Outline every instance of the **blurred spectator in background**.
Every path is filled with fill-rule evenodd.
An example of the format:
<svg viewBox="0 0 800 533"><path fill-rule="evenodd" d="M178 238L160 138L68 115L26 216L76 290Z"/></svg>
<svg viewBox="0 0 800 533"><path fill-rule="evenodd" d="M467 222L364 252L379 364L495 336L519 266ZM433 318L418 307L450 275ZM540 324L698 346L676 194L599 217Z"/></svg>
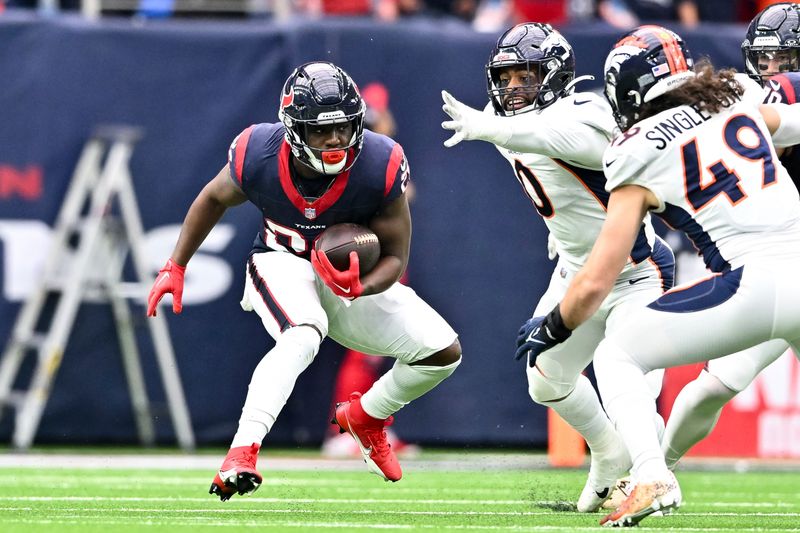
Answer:
<svg viewBox="0 0 800 533"><path fill-rule="evenodd" d="M4 3L6 7L15 8L43 8L47 7L44 3L39 0L0 0L0 5ZM81 8L81 0L55 0L55 8L66 10L73 10Z"/></svg>
<svg viewBox="0 0 800 533"><path fill-rule="evenodd" d="M151 18L163 18L172 16L175 6L175 0L140 0L138 15L139 15Z"/></svg>
<svg viewBox="0 0 800 533"><path fill-rule="evenodd" d="M642 22L664 22L675 21L686 27L695 27L701 22L732 23L749 20L756 9L755 1L751 0L600 0L597 9L600 18L613 26L626 29L638 25Z"/></svg>
<svg viewBox="0 0 800 533"><path fill-rule="evenodd" d="M558 25L567 23L569 20L569 10L570 0L512 0L512 10L514 19L511 23L517 23L533 21Z"/></svg>
<svg viewBox="0 0 800 533"><path fill-rule="evenodd" d="M355 391L365 393L378 378L385 372L386 364L394 362L386 358L367 354L350 349L347 349L339 367L335 380L331 408L333 414L337 403L348 401L351 392ZM365 118L365 127L374 132L393 137L396 132L396 124L389 107L389 92L382 83L372 82L359 90L367 106ZM323 456L331 458L359 457L361 453L355 440L347 433L339 433L337 425L330 425L322 447ZM390 427L385 430L389 441L396 454L407 457L417 455L421 452L419 446L403 442ZM405 193L411 203L414 193L411 183ZM401 282L407 284L407 273L404 273Z"/></svg>

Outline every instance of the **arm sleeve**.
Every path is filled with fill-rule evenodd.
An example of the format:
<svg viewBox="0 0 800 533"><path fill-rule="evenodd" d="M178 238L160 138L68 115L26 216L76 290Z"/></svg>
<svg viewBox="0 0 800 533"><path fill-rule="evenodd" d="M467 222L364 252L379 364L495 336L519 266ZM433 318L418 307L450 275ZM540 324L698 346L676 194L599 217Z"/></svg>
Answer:
<svg viewBox="0 0 800 533"><path fill-rule="evenodd" d="M609 110L606 115L604 108L593 97L577 105L574 100L585 97L581 95L565 101L558 108L548 109L541 113L532 112L510 117L490 117L494 122L491 129L498 135L489 141L506 149L526 153L534 153L567 160L585 165L590 168L598 168L604 151L611 138L613 118Z"/></svg>
<svg viewBox="0 0 800 533"><path fill-rule="evenodd" d="M785 104L770 104L771 107L777 111L780 117L780 124L777 129L772 135L772 141L776 147L785 147L800 144L800 104L787 105Z"/></svg>
<svg viewBox="0 0 800 533"><path fill-rule="evenodd" d="M652 182L652 178L648 170L648 165L634 155L635 149L621 149L611 145L604 155L604 172L606 176L606 191L611 192L615 189L625 185L636 185L650 190L658 201L658 206L652 211L660 213L664 209L665 203L657 188Z"/></svg>

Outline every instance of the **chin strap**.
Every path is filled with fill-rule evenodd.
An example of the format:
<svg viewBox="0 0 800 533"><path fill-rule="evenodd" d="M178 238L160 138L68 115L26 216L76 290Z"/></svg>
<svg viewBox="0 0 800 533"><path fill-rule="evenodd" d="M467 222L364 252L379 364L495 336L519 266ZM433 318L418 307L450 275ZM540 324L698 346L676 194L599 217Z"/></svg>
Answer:
<svg viewBox="0 0 800 533"><path fill-rule="evenodd" d="M584 81L590 81L595 79L595 77L591 75L584 75L576 78L566 85L564 89L564 94L567 95L572 91L579 82Z"/></svg>

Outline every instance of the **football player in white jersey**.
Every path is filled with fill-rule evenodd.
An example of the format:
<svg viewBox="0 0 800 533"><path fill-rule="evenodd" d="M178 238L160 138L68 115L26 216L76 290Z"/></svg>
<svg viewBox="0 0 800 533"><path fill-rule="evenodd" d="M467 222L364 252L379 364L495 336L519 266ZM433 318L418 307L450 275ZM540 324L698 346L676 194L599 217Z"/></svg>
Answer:
<svg viewBox="0 0 800 533"><path fill-rule="evenodd" d="M615 126L611 110L603 98L592 93L574 93L575 56L567 40L547 24L527 23L510 28L499 39L486 67L490 105L482 112L468 107L443 91L444 111L452 118L441 126L456 133L444 143L450 148L462 140L478 139L494 143L513 168L518 181L547 226L559 256L547 290L538 303L532 316L544 316L562 297L573 275L583 266L605 218L608 195L602 170L602 155L612 137ZM656 236L649 220L641 224L628 261L616 281L615 289L593 316L566 343L526 366L530 397L537 403L551 407L584 437L592 453L589 477L576 505L580 512L595 512L611 492L617 477L626 473L631 465L629 455L606 415L589 380L581 373L592 360L595 349L607 332L625 325L618 320L626 308L643 306L673 285L674 257L670 248ZM660 392L661 372L654 376L654 397ZM656 423L663 429L663 421L655 414Z"/></svg>
<svg viewBox="0 0 800 533"><path fill-rule="evenodd" d="M722 357L779 338L800 349L800 281L796 274L800 266L800 197L772 146L790 146L800 141L800 108L779 104L757 107L741 99L743 91L731 71L716 72L708 63L692 71L690 55L679 35L658 26L642 26L624 36L610 53L605 63L605 93L621 131L603 155L610 199L606 220L584 268L574 277L562 301L544 318L534 318L519 341L531 360L569 338L573 330L593 315L615 286L617 274L625 268L642 221L651 210L691 237L713 275L671 290L623 318L626 327L610 330L595 352L595 368L606 411L625 442L633 461L634 489L618 509L601 520L604 525L634 525L656 511L669 512L681 504L680 486L665 462L657 433L649 423L656 406L644 377L650 370Z"/></svg>
<svg viewBox="0 0 800 533"><path fill-rule="evenodd" d="M710 361L695 380L686 385L675 400L662 440L662 447L669 467L673 469L688 450L712 431L725 404L750 384L760 372L783 354L788 347L785 341L773 340L758 348ZM792 2L768 6L751 21L742 45L742 50L746 74L737 74L736 79L741 82L743 77L751 85L745 87L747 95L755 95L757 101L795 103L794 78L782 76L767 84L768 77L783 73L800 71L800 43L796 40L800 27L800 5ZM781 155L780 159L796 183L800 176L800 152L795 149Z"/></svg>

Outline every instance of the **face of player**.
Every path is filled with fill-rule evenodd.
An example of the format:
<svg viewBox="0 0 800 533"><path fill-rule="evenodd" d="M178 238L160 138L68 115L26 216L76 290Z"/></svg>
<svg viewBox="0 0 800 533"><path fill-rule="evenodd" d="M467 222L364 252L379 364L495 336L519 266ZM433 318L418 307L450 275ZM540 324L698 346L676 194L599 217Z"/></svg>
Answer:
<svg viewBox="0 0 800 533"><path fill-rule="evenodd" d="M346 122L344 123L321 125L311 125L307 126L306 135L307 137L306 142L312 149L325 150L333 150L346 147L350 144L353 134L353 126L352 122Z"/></svg>
<svg viewBox="0 0 800 533"><path fill-rule="evenodd" d="M779 50L759 53L757 64L759 73L762 77L766 77L785 72L792 72L800 70L800 66L798 59L797 52L793 50Z"/></svg>
<svg viewBox="0 0 800 533"><path fill-rule="evenodd" d="M515 111L533 104L539 92L539 81L536 74L523 66L509 66L499 70L498 75L498 88L503 89L502 102L505 111Z"/></svg>

